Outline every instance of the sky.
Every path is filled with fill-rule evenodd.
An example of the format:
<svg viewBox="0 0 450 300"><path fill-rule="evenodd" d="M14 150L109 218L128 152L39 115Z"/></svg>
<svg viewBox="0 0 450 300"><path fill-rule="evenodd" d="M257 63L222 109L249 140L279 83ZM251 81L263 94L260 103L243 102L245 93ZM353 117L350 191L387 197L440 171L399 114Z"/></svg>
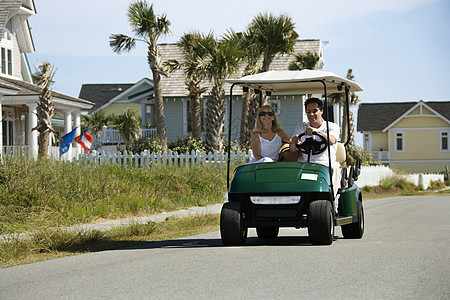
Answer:
<svg viewBox="0 0 450 300"><path fill-rule="evenodd" d="M188 0L156 0L151 2L157 15L165 14L170 21L171 34L160 39L159 43L176 43L183 34L194 30L206 33L213 31L218 38L231 28L242 32L258 13L286 14L296 23L295 28L301 39L318 39L329 42L323 49L325 62L324 70L344 77L349 68L353 69L354 78L365 90L357 94L362 103L377 102L390 102L450 100L447 81L450 77L450 0L276 0ZM95 83L135 83L145 77L151 78L151 72L147 64L145 43L141 43L129 53L115 54L109 46L109 35L119 33L131 35L126 15L128 5L134 1L124 0L34 0L37 12L29 21L36 52L27 56L32 69L43 61L49 61L56 69L54 90L78 97L82 84Z"/></svg>

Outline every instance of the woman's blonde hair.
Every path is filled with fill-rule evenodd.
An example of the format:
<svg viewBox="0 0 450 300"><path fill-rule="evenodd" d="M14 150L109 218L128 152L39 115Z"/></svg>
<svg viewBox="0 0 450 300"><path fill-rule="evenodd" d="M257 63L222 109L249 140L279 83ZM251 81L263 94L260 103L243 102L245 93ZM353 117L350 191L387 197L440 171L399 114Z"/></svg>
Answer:
<svg viewBox="0 0 450 300"><path fill-rule="evenodd" d="M280 126L277 120L277 118L274 110L272 107L272 106L266 104L260 107L257 112L255 124L253 131L258 133L262 133L266 132L266 129L264 129L261 121L259 115L264 109L268 109L273 113L272 130L272 131L277 132L280 128Z"/></svg>

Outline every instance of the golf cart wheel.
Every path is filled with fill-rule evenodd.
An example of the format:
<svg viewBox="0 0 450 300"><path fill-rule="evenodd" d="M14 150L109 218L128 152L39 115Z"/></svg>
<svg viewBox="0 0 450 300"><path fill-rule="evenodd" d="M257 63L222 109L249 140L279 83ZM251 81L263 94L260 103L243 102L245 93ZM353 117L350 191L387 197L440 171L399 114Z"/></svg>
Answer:
<svg viewBox="0 0 450 300"><path fill-rule="evenodd" d="M220 227L221 237L222 241L225 246L235 246L244 245L246 241L248 228L246 227L244 214L241 207L241 203L237 202L228 202L223 205L221 212L220 221Z"/></svg>
<svg viewBox="0 0 450 300"><path fill-rule="evenodd" d="M279 231L279 227L277 226L273 227L264 226L260 227L256 227L257 236L261 239L276 239L278 235Z"/></svg>
<svg viewBox="0 0 450 300"><path fill-rule="evenodd" d="M308 231L311 243L314 245L331 245L333 241L334 235L334 221L332 207L330 201L326 200L316 200L311 202L309 207L308 224Z"/></svg>
<svg viewBox="0 0 450 300"><path fill-rule="evenodd" d="M354 223L342 226L341 229L344 238L353 239L361 239L364 233L364 212L363 208L362 201L358 201L358 221Z"/></svg>

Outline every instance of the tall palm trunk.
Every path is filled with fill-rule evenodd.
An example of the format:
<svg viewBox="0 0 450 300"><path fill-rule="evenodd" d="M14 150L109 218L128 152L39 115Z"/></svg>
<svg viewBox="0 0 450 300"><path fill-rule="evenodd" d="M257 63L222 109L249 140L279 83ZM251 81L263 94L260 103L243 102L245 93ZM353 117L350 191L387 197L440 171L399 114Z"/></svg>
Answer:
<svg viewBox="0 0 450 300"><path fill-rule="evenodd" d="M192 80L188 85L189 92L190 98L190 106L191 122L192 138L202 139L201 111L201 106L200 95L205 90L200 88L200 80Z"/></svg>
<svg viewBox="0 0 450 300"><path fill-rule="evenodd" d="M162 94L161 81L161 74L163 74L160 64L158 62L158 53L156 47L153 49L149 49L148 54L148 63L152 71L153 76L154 92L155 118L156 127L158 136L161 140L164 151L168 150L167 141L167 135L165 121L164 106Z"/></svg>
<svg viewBox="0 0 450 300"><path fill-rule="evenodd" d="M223 142L222 141L222 137L224 125L224 107L225 93L221 85L214 85L210 92L210 96L207 102L206 119L205 145L208 151L215 151L213 150L221 151Z"/></svg>
<svg viewBox="0 0 450 300"><path fill-rule="evenodd" d="M41 87L41 93L39 97L39 102L37 108L38 125L31 130L36 130L39 132L38 139L38 147L39 145L38 155L39 159L46 159L48 155L49 138L50 132L55 132L52 126L51 122L53 117L55 113L53 101L52 92L50 88L52 77L52 69L50 63L45 62L37 68L41 69L40 70L38 85L42 86Z"/></svg>
<svg viewBox="0 0 450 300"><path fill-rule="evenodd" d="M241 122L240 135L240 143L246 147L250 147L250 140L251 132L255 125L256 116L256 112L259 106L259 96L255 94L253 90L249 90L249 91L243 94L243 104L241 116L245 120Z"/></svg>

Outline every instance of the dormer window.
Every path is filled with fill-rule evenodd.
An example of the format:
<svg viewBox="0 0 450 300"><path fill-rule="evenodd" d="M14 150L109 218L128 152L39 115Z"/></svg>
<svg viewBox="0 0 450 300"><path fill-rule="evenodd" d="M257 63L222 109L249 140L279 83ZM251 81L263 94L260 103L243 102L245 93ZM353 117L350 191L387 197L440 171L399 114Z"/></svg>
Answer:
<svg viewBox="0 0 450 300"><path fill-rule="evenodd" d="M0 73L3 74L9 75L13 76L13 55L12 51L13 47L12 36L9 31L5 28L2 38L0 41Z"/></svg>

